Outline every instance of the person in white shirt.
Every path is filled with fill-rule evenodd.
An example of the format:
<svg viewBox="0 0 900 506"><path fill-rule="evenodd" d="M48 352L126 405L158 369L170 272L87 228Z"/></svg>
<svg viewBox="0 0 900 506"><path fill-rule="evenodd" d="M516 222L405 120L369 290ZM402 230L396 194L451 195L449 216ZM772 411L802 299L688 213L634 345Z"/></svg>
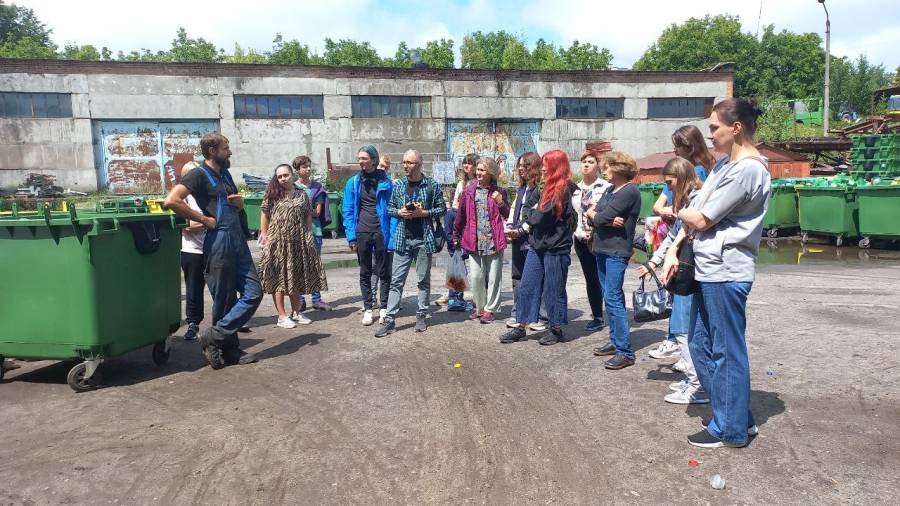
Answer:
<svg viewBox="0 0 900 506"><path fill-rule="evenodd" d="M187 227L182 229L181 265L186 287L185 307L186 321L188 328L184 335L184 340L196 340L199 332L199 325L204 317L204 290L205 286L203 246L207 228L201 223L190 220ZM202 212L192 194L187 196L186 201L189 207L198 212ZM198 162L192 161L184 165L181 171L182 177L191 170L199 166Z"/></svg>
<svg viewBox="0 0 900 506"><path fill-rule="evenodd" d="M606 325L603 319L603 292L598 272L596 258L590 250L590 246L593 230L593 223L585 215L585 211L593 209L603 193L611 187L610 183L600 177L600 163L602 159L602 155L592 150L587 150L581 155L582 171L582 181L578 183L577 188L573 193L572 203L577 215L577 223L573 239L574 249L580 263L585 278L588 300L591 308L592 318L585 327L585 331L592 332L599 331Z"/></svg>

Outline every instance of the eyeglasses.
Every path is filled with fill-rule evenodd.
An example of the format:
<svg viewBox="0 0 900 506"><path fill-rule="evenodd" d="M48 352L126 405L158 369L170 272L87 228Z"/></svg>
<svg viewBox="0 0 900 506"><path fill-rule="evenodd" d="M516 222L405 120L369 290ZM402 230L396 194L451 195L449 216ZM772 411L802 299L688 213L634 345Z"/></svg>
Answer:
<svg viewBox="0 0 900 506"><path fill-rule="evenodd" d="M413 161L403 161L402 164L405 165L415 165L419 162Z"/></svg>

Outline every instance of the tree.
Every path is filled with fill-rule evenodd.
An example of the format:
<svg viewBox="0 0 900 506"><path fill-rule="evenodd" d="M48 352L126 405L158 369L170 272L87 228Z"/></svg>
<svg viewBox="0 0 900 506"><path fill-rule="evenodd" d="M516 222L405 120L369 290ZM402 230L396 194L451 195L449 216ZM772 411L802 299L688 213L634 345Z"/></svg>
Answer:
<svg viewBox="0 0 900 506"><path fill-rule="evenodd" d="M310 52L308 46L302 45L295 39L285 42L281 34L277 33L273 41L273 49L268 58L268 62L273 64L296 65L309 65L311 62Z"/></svg>
<svg viewBox="0 0 900 506"><path fill-rule="evenodd" d="M8 42L14 42L27 37L31 42L27 45L36 45L55 49L56 47L50 39L51 29L47 29L45 25L38 20L32 9L19 6L15 4L6 4L0 0L0 44L4 45Z"/></svg>
<svg viewBox="0 0 900 506"><path fill-rule="evenodd" d="M383 63L376 50L371 46L369 42L358 42L347 39L341 39L336 42L329 38L325 38L325 49L322 59L324 65L343 66L380 67Z"/></svg>
<svg viewBox="0 0 900 506"><path fill-rule="evenodd" d="M224 56L224 61L228 63L253 64L263 64L267 63L268 59L266 54L257 51L251 48L245 51L239 44L235 43L233 55Z"/></svg>
<svg viewBox="0 0 900 506"><path fill-rule="evenodd" d="M561 51L556 48L554 44L546 42L543 38L537 40L535 47L531 53L528 68L535 70L562 70L566 68L566 63L561 55Z"/></svg>
<svg viewBox="0 0 900 506"><path fill-rule="evenodd" d="M872 65L863 54L854 61L844 58L836 58L832 60L831 87L832 112L838 114L844 106L863 115L872 114L876 107L873 99L874 92L878 89L888 86L890 82L890 76L882 65Z"/></svg>
<svg viewBox="0 0 900 506"><path fill-rule="evenodd" d="M423 62L432 68L454 68L455 56L453 51L454 41L451 39L442 39L427 41L425 48L419 49Z"/></svg>
<svg viewBox="0 0 900 506"><path fill-rule="evenodd" d="M164 57L169 61L181 63L212 63L221 62L224 58L224 51L216 47L213 43L209 42L202 38L193 39L188 37L185 29L182 27L177 30L176 38L172 40L171 49Z"/></svg>
<svg viewBox="0 0 900 506"><path fill-rule="evenodd" d="M588 43L581 44L576 39L571 46L567 49L560 48L560 56L566 69L573 70L608 70L612 61L613 56L607 48L599 48L595 45ZM539 50L536 46L535 51Z"/></svg>
<svg viewBox="0 0 900 506"><path fill-rule="evenodd" d="M895 71L895 74L893 80L892 86L900 86L900 66L898 66Z"/></svg>
<svg viewBox="0 0 900 506"><path fill-rule="evenodd" d="M517 40L510 40L505 46L502 53L500 63L500 68L505 69L528 69L530 64L530 53L524 42Z"/></svg>
<svg viewBox="0 0 900 506"><path fill-rule="evenodd" d="M758 44L754 37L741 31L741 24L737 17L727 15L707 16L703 18L691 18L681 25L673 24L666 28L657 40L634 65L634 70L700 70L722 62L735 62L735 95L740 96L752 95L753 90L752 85L754 69L754 61Z"/></svg>
<svg viewBox="0 0 900 506"><path fill-rule="evenodd" d="M56 55L55 46L48 47L34 40L27 36L24 36L17 39L6 40L0 47L0 58L42 59L56 59Z"/></svg>
<svg viewBox="0 0 900 506"><path fill-rule="evenodd" d="M822 96L823 91L825 54L820 45L823 41L817 33L796 34L785 30L775 34L773 25L765 26L754 61L743 63L752 65L754 70L752 81L744 86L747 92L757 95L770 97L779 96L790 98L801 98Z"/></svg>
<svg viewBox="0 0 900 506"><path fill-rule="evenodd" d="M524 41L519 37L501 30L502 31L483 33L479 31L466 35L460 47L461 59L461 68L476 69L489 69L512 68L503 64L525 64L522 58L522 50L527 53ZM506 59L504 62L504 53L506 53Z"/></svg>
<svg viewBox="0 0 900 506"><path fill-rule="evenodd" d="M59 54L59 58L69 60L94 61L109 61L112 57L112 53L107 47L103 47L98 51L94 45L86 45L80 46L73 44L67 44Z"/></svg>
<svg viewBox="0 0 900 506"><path fill-rule="evenodd" d="M400 42L393 58L385 58L382 62L383 66L387 67L404 68L410 68L413 64L410 50L405 41Z"/></svg>

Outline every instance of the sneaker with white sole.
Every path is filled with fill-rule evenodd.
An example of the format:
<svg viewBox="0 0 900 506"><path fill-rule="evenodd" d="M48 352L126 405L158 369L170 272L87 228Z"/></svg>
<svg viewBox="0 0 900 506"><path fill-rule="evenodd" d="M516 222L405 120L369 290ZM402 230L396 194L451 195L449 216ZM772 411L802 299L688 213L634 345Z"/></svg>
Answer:
<svg viewBox="0 0 900 506"><path fill-rule="evenodd" d="M547 325L544 321L540 321L529 324L529 328L530 330L538 332L547 330L548 326Z"/></svg>
<svg viewBox="0 0 900 506"><path fill-rule="evenodd" d="M680 347L678 343L667 339L663 341L654 349L649 352L649 357L656 359L665 359L674 357L680 353Z"/></svg>
<svg viewBox="0 0 900 506"><path fill-rule="evenodd" d="M306 325L311 324L312 320L307 317L302 313L298 313L294 315L293 314L292 318L297 324Z"/></svg>
<svg viewBox="0 0 900 506"><path fill-rule="evenodd" d="M378 323L380 324L384 324L386 315L386 309L380 309L379 312L379 318Z"/></svg>
<svg viewBox="0 0 900 506"><path fill-rule="evenodd" d="M674 404L706 404L710 402L709 398L705 391L699 386L694 386L689 384L683 389L664 396L664 401Z"/></svg>
<svg viewBox="0 0 900 506"><path fill-rule="evenodd" d="M366 326L371 326L374 322L373 314L373 310L369 309L365 310L364 315L362 319L362 324Z"/></svg>
<svg viewBox="0 0 900 506"><path fill-rule="evenodd" d="M759 433L759 429L757 425L753 425L747 428L747 433L749 437L756 437ZM710 420L701 419L701 425L703 429L707 429Z"/></svg>
<svg viewBox="0 0 900 506"><path fill-rule="evenodd" d="M296 323L292 319L288 317L279 318L276 325L277 327L287 329L292 329L296 327Z"/></svg>
<svg viewBox="0 0 900 506"><path fill-rule="evenodd" d="M683 380L675 382L670 383L668 387L671 390L675 392L681 391L689 385L688 379L683 379Z"/></svg>
<svg viewBox="0 0 900 506"><path fill-rule="evenodd" d="M312 303L312 307L317 310L326 311L331 311L332 309L331 305L330 305L324 301L320 300L318 301L313 301Z"/></svg>
<svg viewBox="0 0 900 506"><path fill-rule="evenodd" d="M505 320L505 324L507 328L514 328L518 327L518 324L514 316Z"/></svg>
<svg viewBox="0 0 900 506"><path fill-rule="evenodd" d="M687 363L682 359L680 359L670 367L675 371L677 372L686 373L687 371Z"/></svg>

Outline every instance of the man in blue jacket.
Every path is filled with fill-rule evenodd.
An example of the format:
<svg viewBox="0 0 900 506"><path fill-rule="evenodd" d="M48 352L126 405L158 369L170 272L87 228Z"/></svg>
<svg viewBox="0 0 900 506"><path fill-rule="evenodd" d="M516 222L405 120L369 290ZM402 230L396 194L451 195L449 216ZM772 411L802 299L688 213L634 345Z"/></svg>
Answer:
<svg viewBox="0 0 900 506"><path fill-rule="evenodd" d="M374 296L372 290L372 278L373 272L380 280L380 302L381 312L380 319L383 319L388 300L388 296L391 277L390 266L390 218L388 214L388 205L392 192L392 181L385 171L377 169L379 162L379 155L374 146L366 145L359 150L357 158L361 171L347 181L344 191L342 215L346 236L351 250L357 253L360 269L360 285L364 306L363 326L374 324L373 310Z"/></svg>

